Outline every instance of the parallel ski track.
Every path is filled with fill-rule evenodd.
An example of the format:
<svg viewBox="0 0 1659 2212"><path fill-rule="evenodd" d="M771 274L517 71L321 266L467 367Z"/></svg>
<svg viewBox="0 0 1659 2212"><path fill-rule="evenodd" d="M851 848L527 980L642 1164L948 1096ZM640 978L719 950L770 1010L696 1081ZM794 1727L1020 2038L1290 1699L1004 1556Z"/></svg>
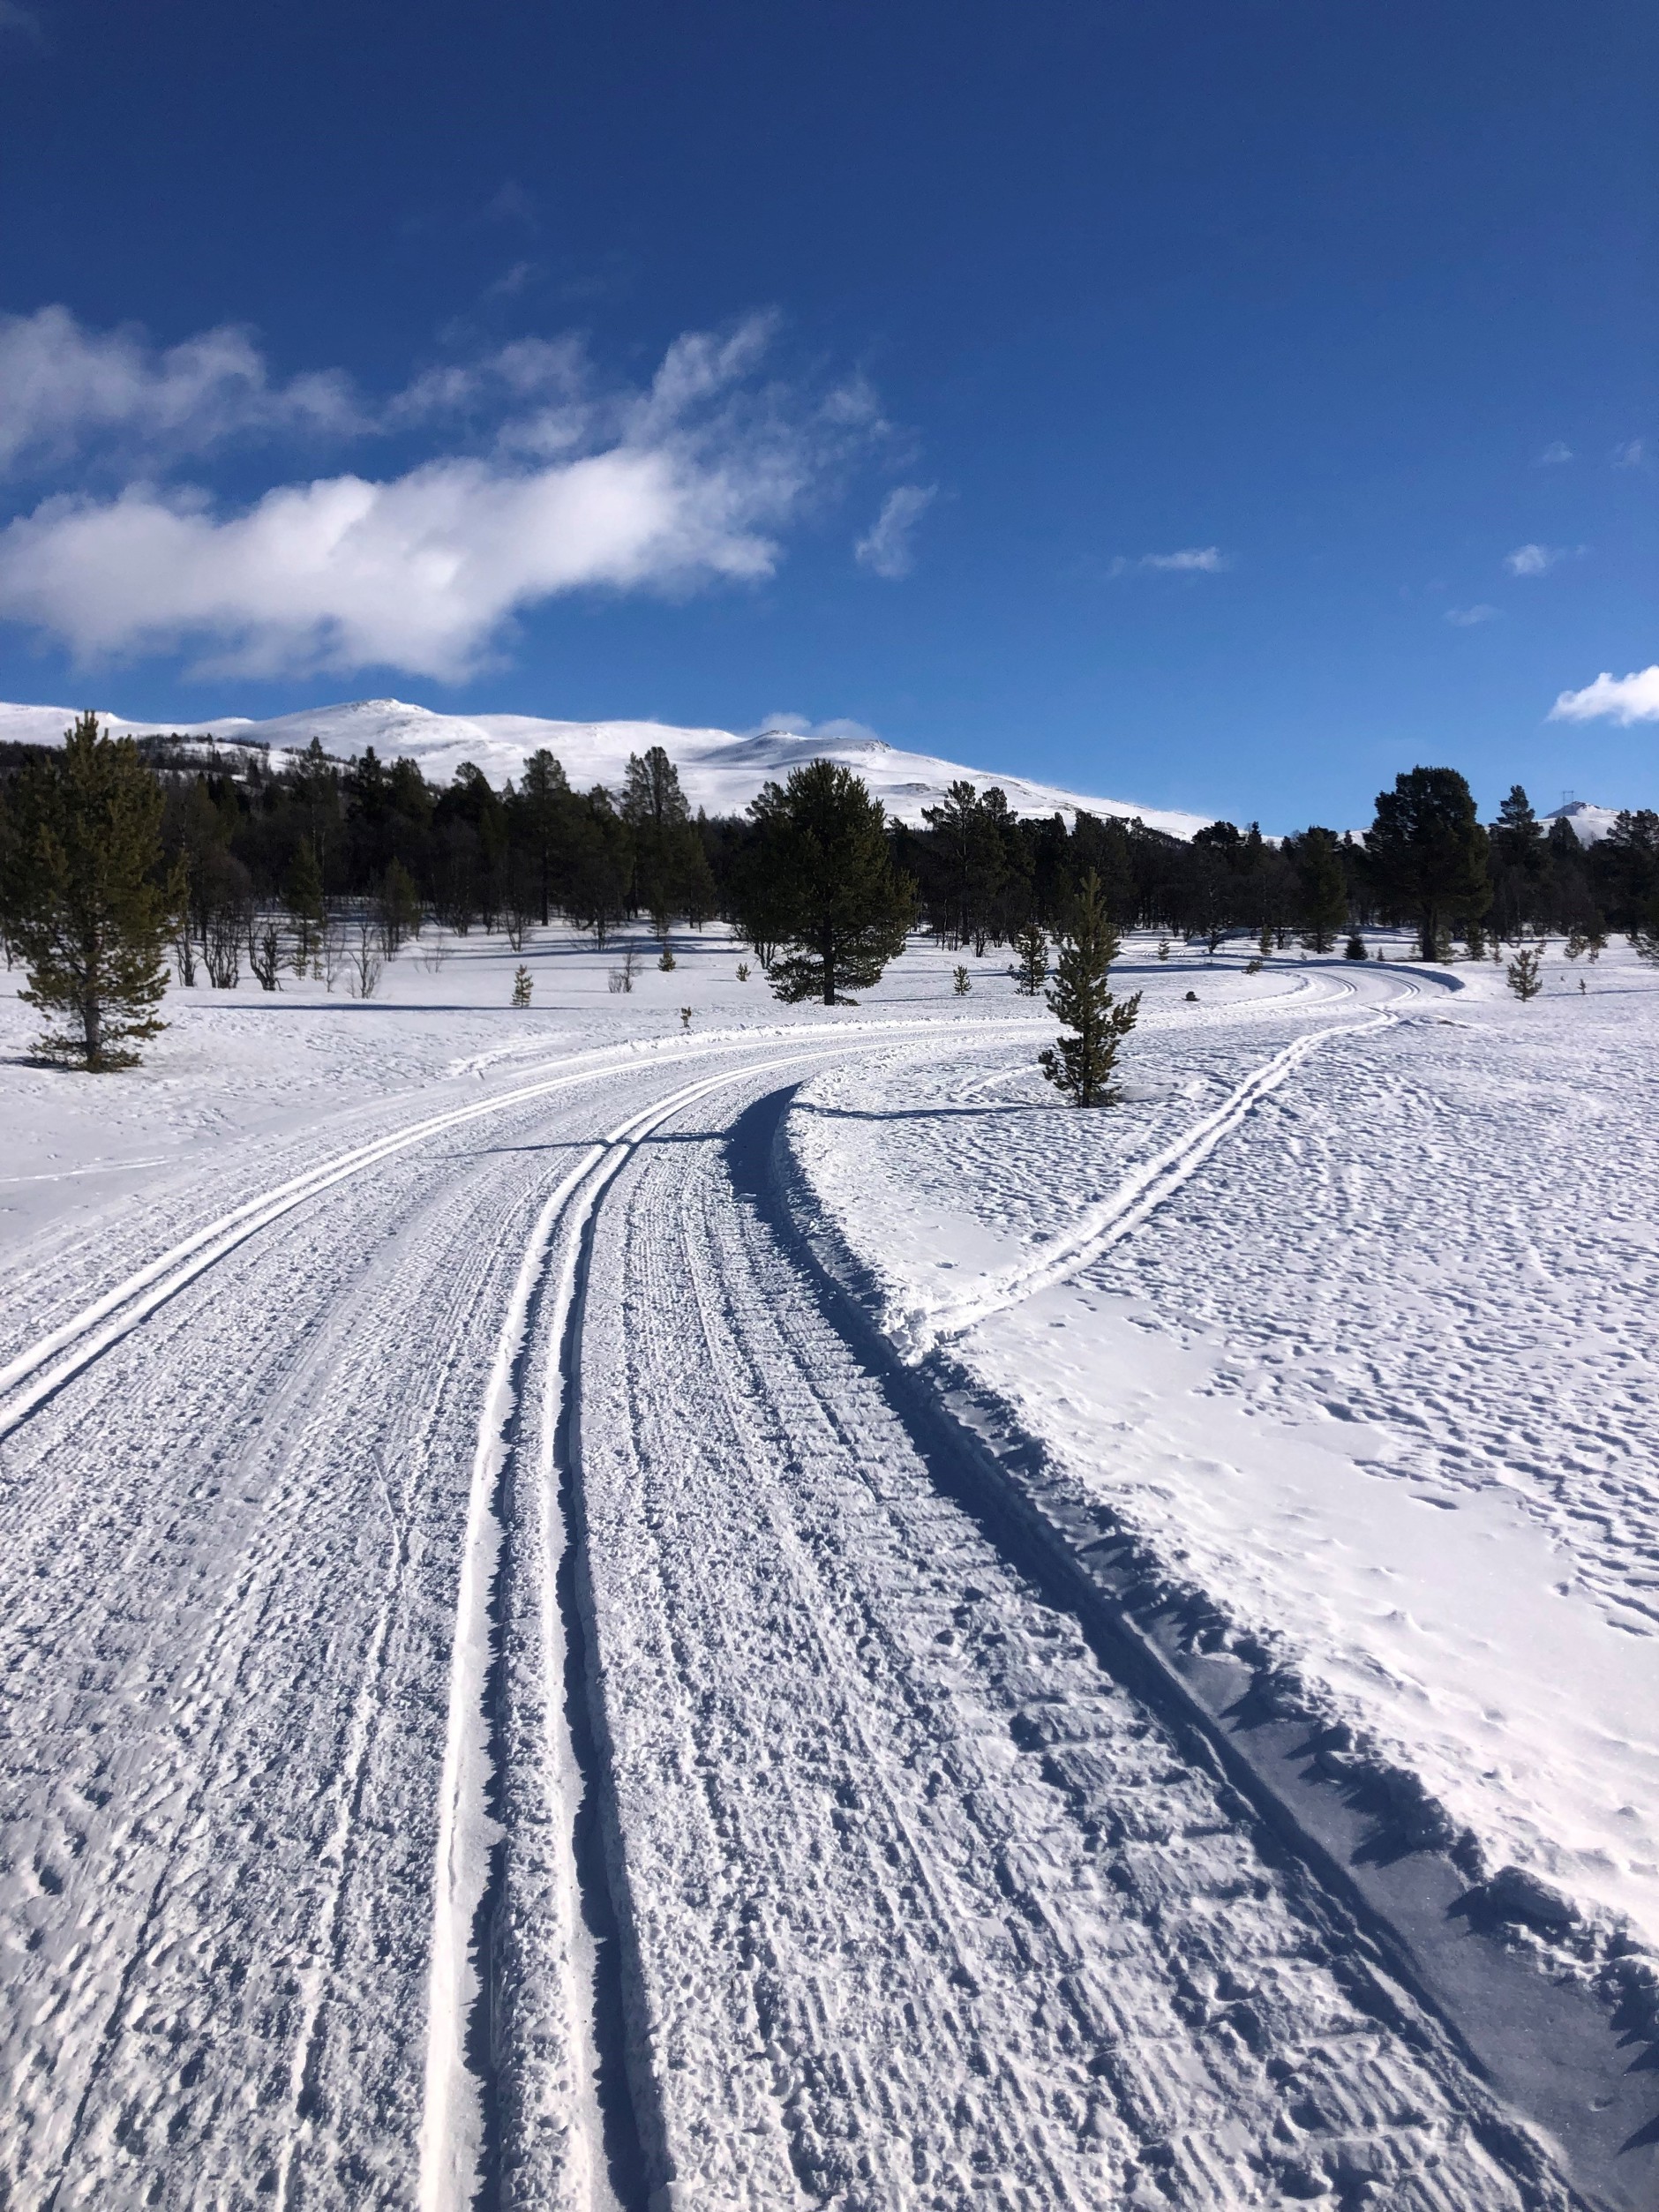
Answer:
<svg viewBox="0 0 1659 2212"><path fill-rule="evenodd" d="M527 1240L495 1353L480 1420L472 1471L454 1638L436 1862L418 2193L421 2212L463 2212L477 2201L485 2124L483 2085L467 2060L468 2025L481 1994L472 1938L490 1875L490 1854L497 1833L487 1802L499 1753L489 1739L484 1691L496 1646L490 1604L507 1535L499 1506L503 1474L515 1445L520 1393L533 1316L556 1239L564 1241L565 1260L548 1329L558 1342L575 1296L577 1256L582 1227L632 1151L677 1113L720 1089L844 1053L845 1046L820 1045L699 1079L627 1118L587 1152L543 1203ZM587 2144L582 2153L592 2171L603 2167L598 2146ZM544 1433L551 1436L557 1409L543 1413Z"/></svg>
<svg viewBox="0 0 1659 2212"><path fill-rule="evenodd" d="M978 2189L1021 2208L1154 2200L1134 2186L1137 2163L1165 2199L1192 2207L1276 2202L1275 2167L1291 2195L1310 2194L1317 2133L1352 2182L1387 2175L1400 2205L1463 2212L1569 2201L1551 2182L1517 2187L1504 2124L1432 2022L1379 1975L1365 1943L1307 1869L1269 1871L1215 1774L1145 1715L995 1536L936 1476L805 1278L711 1160L717 1136L695 1152L637 1162L625 1205L607 1213L581 1443L621 1840L677 2201L737 2207L807 2201L966 2203ZM1296 2132L1273 2139L1272 2058L1305 2084ZM1246 2050L1204 1998L1225 1960L1219 1998L1248 2000Z"/></svg>

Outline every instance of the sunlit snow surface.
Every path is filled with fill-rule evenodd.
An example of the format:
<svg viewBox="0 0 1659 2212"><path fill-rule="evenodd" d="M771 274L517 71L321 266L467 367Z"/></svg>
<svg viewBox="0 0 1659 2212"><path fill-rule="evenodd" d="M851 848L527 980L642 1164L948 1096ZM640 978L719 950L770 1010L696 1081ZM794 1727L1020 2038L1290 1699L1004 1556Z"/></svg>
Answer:
<svg viewBox="0 0 1659 2212"><path fill-rule="evenodd" d="M1107 1502L1172 1567L1328 1691L1336 1713L1370 1730L1504 1861L1520 1861L1659 1939L1659 1361L1654 1333L1659 1238L1645 1194L1659 1187L1659 979L1618 949L1594 966L1548 961L1551 990L1523 1009L1491 968L1455 971L1460 991L1371 967L1362 994L1319 1010L1332 1036L1263 1098L1167 1201L1108 1242L1138 1171L1311 1024L1306 999L1240 1022L1182 1004L1156 988L1130 1052L1129 1097L1115 1112L1064 1113L1021 1055L985 1049L824 1076L800 1099L792 1140L814 1184L881 1288L882 1323L912 1355L936 1345L1013 1407L1085 1496ZM1339 965L1312 979L1327 988L1352 979Z"/></svg>
<svg viewBox="0 0 1659 2212"><path fill-rule="evenodd" d="M632 993L610 989L625 953L552 932L406 948L368 1003L312 985L169 994L167 1031L132 1075L92 1079L31 1064L32 1010L0 994L0 1425L28 1398L5 1374L171 1248L176 1277L0 1447L0 1638L10 1728L0 1894L0 2049L12 2091L0 2164L16 2201L466 2204L492 2135L514 2159L515 2201L597 2212L618 2111L573 1811L588 1787L561 1689L574 1622L555 1466L561 1408L580 1409L590 1699L618 1826L601 1841L631 1943L636 2131L684 2205L1281 2204L1333 2176L1373 2175L1385 2202L1483 2212L1565 2197L1520 2188L1458 2055L1355 1967L1356 1941L1026 1576L941 1484L791 1241L767 1162L803 1162L801 1203L865 1256L880 1319L905 1358L956 1361L1047 1443L1056 1490L1108 1503L1165 1565L1417 1773L1490 1847L1650 1933L1655 1908L1653 1229L1655 979L1618 949L1576 971L1550 951L1544 997L1520 1009L1494 971L1174 955L1135 941L1125 979L1147 994L1119 1109L1070 1113L1034 1071L1050 1018L1012 991L1006 963L916 944L856 1009L780 1008L717 929L677 935L672 971L642 935ZM506 1973L483 2081L468 1920L499 1833ZM593 1227L576 1369L560 1367L584 1221Z"/></svg>

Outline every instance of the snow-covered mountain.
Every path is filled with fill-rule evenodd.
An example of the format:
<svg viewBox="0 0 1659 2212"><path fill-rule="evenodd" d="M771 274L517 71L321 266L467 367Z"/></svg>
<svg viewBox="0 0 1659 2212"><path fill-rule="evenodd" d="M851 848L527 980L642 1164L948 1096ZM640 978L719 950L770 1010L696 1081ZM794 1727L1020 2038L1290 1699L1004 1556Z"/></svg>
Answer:
<svg viewBox="0 0 1659 2212"><path fill-rule="evenodd" d="M1551 811L1542 818L1548 823L1563 818L1570 822L1581 844L1592 845L1608 836L1617 820L1618 811L1582 800L1573 800Z"/></svg>
<svg viewBox="0 0 1659 2212"><path fill-rule="evenodd" d="M815 758L830 758L852 768L893 817L920 826L922 808L937 804L950 783L965 779L980 789L999 786L1017 814L1072 814L1078 807L1099 816L1139 817L1148 827L1190 837L1209 816L1138 806L1129 801L1078 793L1010 774L997 775L895 747L857 731L799 732L775 728L746 736L718 729L684 729L648 721L567 722L516 715L453 716L394 700L382 699L334 704L263 721L226 716L190 724L134 721L99 711L113 731L141 736L166 731L269 746L278 752L304 749L314 736L330 754L349 758L373 747L382 757L409 756L433 779L447 780L463 760L474 762L495 784L519 775L527 756L542 746L555 754L575 787L619 786L628 756L659 743L675 761L690 804L716 814L740 812L765 784ZM74 716L63 708L0 703L0 741L56 742Z"/></svg>

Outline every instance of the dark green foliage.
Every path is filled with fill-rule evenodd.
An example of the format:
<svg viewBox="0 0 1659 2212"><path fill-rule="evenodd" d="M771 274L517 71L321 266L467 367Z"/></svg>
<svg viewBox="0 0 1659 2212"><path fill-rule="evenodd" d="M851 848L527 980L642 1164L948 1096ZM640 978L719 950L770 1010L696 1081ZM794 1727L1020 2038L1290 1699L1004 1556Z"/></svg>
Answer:
<svg viewBox="0 0 1659 2212"><path fill-rule="evenodd" d="M1356 932L1349 935L1345 949L1345 958L1355 961L1364 961L1370 956L1363 940Z"/></svg>
<svg viewBox="0 0 1659 2212"><path fill-rule="evenodd" d="M739 926L749 943L774 948L767 968L776 996L789 1002L819 997L828 1006L842 1001L845 989L872 987L890 961L900 955L916 909L913 887L896 872L886 838L883 810L850 769L820 759L794 770L784 787L769 782L748 810L757 833L737 907Z"/></svg>
<svg viewBox="0 0 1659 2212"><path fill-rule="evenodd" d="M1042 990L1048 974L1048 950L1047 940L1040 926L1033 919L1025 924L1017 934L1014 941L1016 962L1008 972L1015 979L1019 994L1035 997Z"/></svg>
<svg viewBox="0 0 1659 2212"><path fill-rule="evenodd" d="M1454 769L1420 767L1397 776L1393 791L1377 794L1376 818L1366 842L1367 862L1385 909L1415 923L1422 958L1445 959L1453 930L1484 915L1491 901L1487 834L1480 825L1468 781Z"/></svg>
<svg viewBox="0 0 1659 2212"><path fill-rule="evenodd" d="M1533 949L1523 949L1507 966L1505 971L1508 986L1512 993L1525 1003L1543 990L1540 954Z"/></svg>
<svg viewBox="0 0 1659 2212"><path fill-rule="evenodd" d="M1328 953L1347 921L1349 903L1348 885L1337 835L1327 829L1310 826L1301 836L1285 841L1295 874L1295 923L1304 945L1319 955Z"/></svg>
<svg viewBox="0 0 1659 2212"><path fill-rule="evenodd" d="M1109 972L1121 948L1099 879L1091 872L1085 878L1061 939L1055 980L1046 994L1047 1004L1069 1031L1038 1056L1043 1073L1073 1105L1082 1108L1113 1104L1122 1094L1112 1081L1122 1042L1136 1024L1141 994L1117 1003L1109 989Z"/></svg>
<svg viewBox="0 0 1659 2212"><path fill-rule="evenodd" d="M98 1072L136 1064L137 1049L164 1028L156 1013L167 986L166 950L184 902L183 871L165 869L161 844L162 791L131 739L101 736L94 715L86 714L66 733L64 746L26 766L9 795L4 925L28 973L22 1000L65 1024L42 1039L43 1051Z"/></svg>

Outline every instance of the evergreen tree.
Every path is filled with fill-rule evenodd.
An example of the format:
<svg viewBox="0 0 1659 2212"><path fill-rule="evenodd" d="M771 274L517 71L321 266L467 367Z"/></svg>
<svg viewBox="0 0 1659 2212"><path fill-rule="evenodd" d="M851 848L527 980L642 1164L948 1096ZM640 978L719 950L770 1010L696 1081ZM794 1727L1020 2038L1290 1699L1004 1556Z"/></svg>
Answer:
<svg viewBox="0 0 1659 2212"><path fill-rule="evenodd" d="M544 747L531 754L526 762L516 800L516 827L533 865L541 924L544 928L549 923L553 880L558 856L568 840L572 799L566 774L559 761Z"/></svg>
<svg viewBox="0 0 1659 2212"><path fill-rule="evenodd" d="M592 931L600 949L628 911L634 859L632 834L603 786L596 786L578 803L567 903L570 913L580 926Z"/></svg>
<svg viewBox="0 0 1659 2212"><path fill-rule="evenodd" d="M1034 918L1017 933L1014 941L1016 962L1009 970L1020 994L1034 997L1042 990L1048 975L1048 949L1046 936Z"/></svg>
<svg viewBox="0 0 1659 2212"><path fill-rule="evenodd" d="M1077 1107L1111 1105L1122 1095L1112 1081L1122 1041L1136 1025L1141 994L1117 1003L1108 987L1110 969L1119 954L1119 940L1108 913L1099 879L1092 871L1085 877L1061 942L1054 984L1045 994L1047 1005L1070 1032L1038 1056L1044 1075Z"/></svg>
<svg viewBox="0 0 1659 2212"><path fill-rule="evenodd" d="M303 977L318 962L327 916L321 874L312 845L307 837L299 844L289 873L283 900L295 931L293 963L296 973Z"/></svg>
<svg viewBox="0 0 1659 2212"><path fill-rule="evenodd" d="M1348 911L1347 885L1336 834L1327 829L1310 827L1298 838L1290 841L1295 868L1298 920L1302 942L1312 951L1324 955L1331 950L1337 934L1347 925Z"/></svg>
<svg viewBox="0 0 1659 2212"><path fill-rule="evenodd" d="M769 782L748 809L758 834L738 914L742 934L757 948L766 937L779 949L767 967L776 996L789 1002L820 997L826 1006L843 1001L843 990L874 986L889 962L900 955L915 911L915 886L894 869L885 834L883 809L854 774L833 761L817 759L793 771L784 787Z"/></svg>
<svg viewBox="0 0 1659 2212"><path fill-rule="evenodd" d="M163 794L131 739L101 736L95 716L88 712L66 732L64 746L24 769L13 799L16 865L6 889L6 929L28 970L23 1001L69 1024L42 1040L45 1052L98 1072L137 1063L136 1049L166 1026L155 1016L167 987L166 949L185 898L182 871L164 872L161 835Z"/></svg>
<svg viewBox="0 0 1659 2212"><path fill-rule="evenodd" d="M1367 859L1385 905L1411 916L1417 929L1421 957L1431 961L1446 957L1453 927L1483 917L1491 903L1487 835L1480 824L1467 780L1454 769L1419 768L1397 776L1393 790L1377 795L1376 818L1366 841Z"/></svg>
<svg viewBox="0 0 1659 2212"><path fill-rule="evenodd" d="M1531 949L1524 949L1507 965L1505 972L1509 989L1525 1003L1543 990L1540 953Z"/></svg>
<svg viewBox="0 0 1659 2212"><path fill-rule="evenodd" d="M394 858L387 869L374 902L375 919L384 956L394 959L403 943L419 933L422 917L420 899L414 881L402 863Z"/></svg>

